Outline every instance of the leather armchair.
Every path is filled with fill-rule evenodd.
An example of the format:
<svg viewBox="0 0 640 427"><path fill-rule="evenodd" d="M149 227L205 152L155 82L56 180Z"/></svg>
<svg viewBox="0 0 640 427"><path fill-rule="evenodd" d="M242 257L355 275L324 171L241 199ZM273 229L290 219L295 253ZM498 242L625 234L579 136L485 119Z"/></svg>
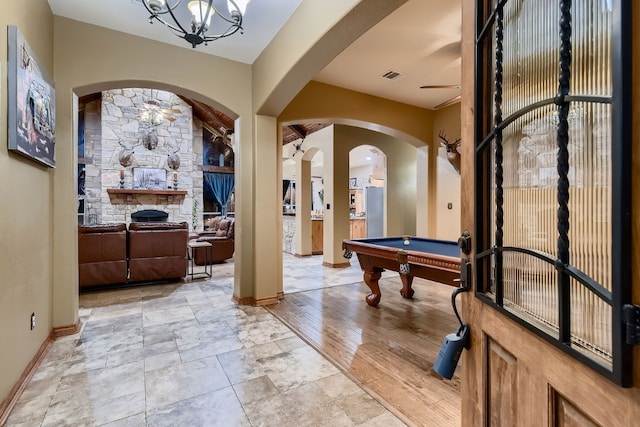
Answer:
<svg viewBox="0 0 640 427"><path fill-rule="evenodd" d="M215 217L211 222L208 230L200 233L196 241L203 242L201 241L212 243L212 264L221 263L233 257L235 246L234 242L235 224L235 219L231 217ZM197 247L194 251L194 261L196 265L205 265L205 251Z"/></svg>
<svg viewBox="0 0 640 427"><path fill-rule="evenodd" d="M127 233L125 223L108 225L87 225L78 227L78 252L79 274L79 288L85 288L115 284L123 284L127 282Z"/></svg>
<svg viewBox="0 0 640 427"><path fill-rule="evenodd" d="M129 282L152 281L176 279L187 275L187 256L188 226L187 222L177 223L144 223L134 222L129 225Z"/></svg>

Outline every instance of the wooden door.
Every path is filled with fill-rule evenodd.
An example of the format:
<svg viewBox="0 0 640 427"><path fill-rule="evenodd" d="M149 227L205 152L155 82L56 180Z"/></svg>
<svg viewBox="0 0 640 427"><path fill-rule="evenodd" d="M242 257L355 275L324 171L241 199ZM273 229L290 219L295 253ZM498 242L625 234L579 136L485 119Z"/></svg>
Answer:
<svg viewBox="0 0 640 427"><path fill-rule="evenodd" d="M463 0L462 193L462 229L471 232L473 250L468 256L473 266L472 292L462 294L462 317L471 330L471 344L464 352L459 369L462 380L462 426L640 426L640 353L638 347L621 341L623 304L640 304L640 252L634 242L640 238L640 191L637 179L620 182L615 178L620 166L640 168L640 151L628 147L640 137L640 106L619 101L626 96L640 100L639 56L640 50L640 8L626 0L582 0L578 2L555 0ZM611 166L613 197L600 197L595 185L598 175L588 169L581 179L575 163L569 169L570 251L562 250L566 231L553 222L564 213L562 197L558 198L553 177L549 186L541 182L551 170L537 170L536 185L530 185L521 139L542 137L540 132L526 135L522 129L534 120L524 116L504 125L507 110L522 112L527 100L514 108L507 104L525 86L527 97L535 100L537 91L544 85L544 65L530 58L539 50L547 50L558 74L563 69L553 52L564 39L573 42L573 60L584 61L572 67L577 80L595 81L608 61L613 61L611 93L604 91L596 106L586 106L591 100L581 100L592 135L595 117L610 122L605 128L612 142L608 150L617 154ZM626 212L616 218L617 209L601 208L605 218L595 218L579 205L595 206L603 202L635 210L635 220ZM585 281L601 294L595 297L571 275L578 268L589 273ZM598 31L611 31L613 48L598 52ZM570 95L599 90L598 83L581 87L574 81L568 86ZM485 62L479 71L474 62L476 55L504 61L504 69ZM477 155L488 130L495 133L485 156ZM556 266L534 257L530 249L558 258ZM575 153L580 136L569 136L569 161L574 161ZM573 36L561 38L560 23L573 22ZM568 109L569 132L585 131L588 125L572 126L572 108ZM589 20L590 45L580 45L581 37L586 36L584 21ZM504 182L496 182L497 163L505 169ZM476 44L487 21L488 42ZM547 22L558 21L558 30L548 31ZM563 86L561 81L569 75L555 76L555 86ZM628 190L627 201L620 199L620 188ZM565 312L559 308L565 297L570 301ZM536 26L547 29L538 35L530 31ZM512 126L519 126L518 135L508 133ZM598 13L611 14L604 21L597 17ZM497 287L498 281L517 285ZM609 306L601 300L611 293ZM498 198L502 219L496 216ZM548 249L549 233L556 233ZM630 69L630 56L635 70L631 78ZM503 128L493 131L496 120ZM588 188L591 199L581 196ZM557 162L557 153L547 161ZM557 105L559 111L569 97ZM603 268L596 260L607 260ZM608 280L614 284L597 287ZM555 104L542 107L552 111ZM564 279L568 293L562 292ZM584 337L579 347L576 337ZM597 223L602 228L588 228Z"/></svg>

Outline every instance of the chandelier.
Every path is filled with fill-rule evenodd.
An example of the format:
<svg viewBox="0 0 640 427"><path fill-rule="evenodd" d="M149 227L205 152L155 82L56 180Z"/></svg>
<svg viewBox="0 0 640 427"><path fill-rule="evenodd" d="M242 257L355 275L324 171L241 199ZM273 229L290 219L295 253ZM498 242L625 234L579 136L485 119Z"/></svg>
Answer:
<svg viewBox="0 0 640 427"><path fill-rule="evenodd" d="M186 40L194 48L198 45L229 36L239 31L243 33L242 22L246 7L250 0L227 0L228 15L219 7L213 5L213 0L203 0L189 1L184 7L185 0L141 0L144 6L150 14L149 19L150 24L155 20L167 26L177 36ZM207 33L210 29L215 32L214 27L220 32L213 34Z"/></svg>

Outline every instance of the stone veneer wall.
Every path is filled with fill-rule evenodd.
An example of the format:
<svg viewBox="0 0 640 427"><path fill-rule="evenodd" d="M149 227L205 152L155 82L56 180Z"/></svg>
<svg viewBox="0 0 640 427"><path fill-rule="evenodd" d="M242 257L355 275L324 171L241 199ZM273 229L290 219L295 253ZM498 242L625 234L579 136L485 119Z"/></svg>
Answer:
<svg viewBox="0 0 640 427"><path fill-rule="evenodd" d="M197 230L203 230L201 214L203 186L202 171L202 123L192 116L191 107L173 93L148 89L127 88L102 92L102 100L85 106L85 158L87 162L85 174L85 210L91 222L101 223L130 222L131 213L145 209L156 209L168 212L170 222L188 222L193 229L193 201L198 200L198 213ZM108 195L107 188L119 188L121 169L125 172L124 188L133 188L133 169L138 167L164 169L167 173L167 187L172 187L174 171L167 166L168 154L176 151L180 159L180 167L176 172L178 176L178 190L187 190L187 196L135 195L129 201L126 195ZM158 100L163 108L175 110L171 115L175 120L165 120L157 126L158 146L150 151L142 145L143 129L139 122L140 114L145 108L145 101L151 98ZM120 166L119 155L124 147L133 149L133 163L127 167Z"/></svg>

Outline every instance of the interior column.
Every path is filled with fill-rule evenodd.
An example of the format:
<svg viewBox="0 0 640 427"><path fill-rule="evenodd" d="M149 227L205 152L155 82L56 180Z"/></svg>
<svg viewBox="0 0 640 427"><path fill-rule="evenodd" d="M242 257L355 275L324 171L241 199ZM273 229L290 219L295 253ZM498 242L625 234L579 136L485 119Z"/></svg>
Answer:
<svg viewBox="0 0 640 427"><path fill-rule="evenodd" d="M343 257L342 246L342 240L350 238L349 198L349 144L340 141L336 129L340 126L334 126L333 141L329 148L324 151L324 207L323 264L327 266L336 267L348 265L348 261Z"/></svg>
<svg viewBox="0 0 640 427"><path fill-rule="evenodd" d="M60 91L56 97L57 114L56 118L57 126L57 141L68 141L68 143L56 144L56 167L52 172L54 176L53 193L53 219L49 222L56 225L52 227L53 233L52 263L53 267L52 312L53 316L52 323L53 328L70 328L69 333L78 323L79 294L78 289L78 241L77 234L78 228L76 211L77 205L77 183L75 179L77 175L77 121L74 117L77 112L77 96L71 92ZM69 188L76 189L70 192Z"/></svg>
<svg viewBox="0 0 640 427"><path fill-rule="evenodd" d="M282 292L282 196L281 192L282 174L281 170L282 156L282 148L278 141L277 119L273 117L256 115L255 120L255 138L253 146L255 151L254 163L255 178L254 182L255 208L253 237L254 283L253 304L260 305L274 303Z"/></svg>
<svg viewBox="0 0 640 427"><path fill-rule="evenodd" d="M296 256L307 256L312 254L311 227L311 162L304 157L306 156L301 156L296 162L296 186L295 199L296 215L295 219L296 227L295 242L296 252Z"/></svg>

